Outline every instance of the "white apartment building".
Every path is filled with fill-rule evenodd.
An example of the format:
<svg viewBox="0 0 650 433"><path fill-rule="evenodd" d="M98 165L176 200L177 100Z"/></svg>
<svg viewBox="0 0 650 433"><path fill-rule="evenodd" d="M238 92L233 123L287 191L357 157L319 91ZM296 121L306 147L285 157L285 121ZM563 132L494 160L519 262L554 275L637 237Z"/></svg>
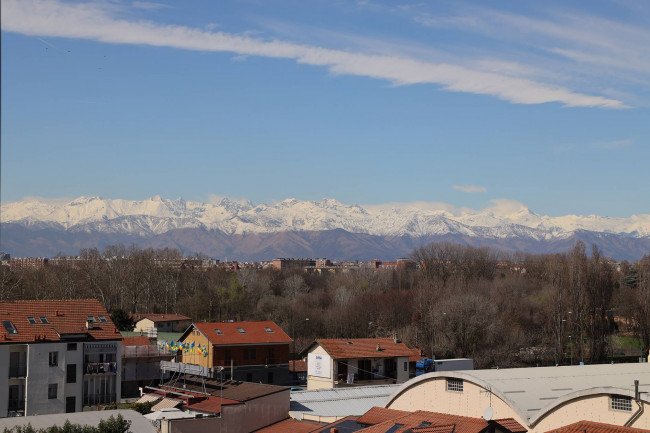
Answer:
<svg viewBox="0 0 650 433"><path fill-rule="evenodd" d="M106 311L97 300L67 300L63 301L28 301L0 302L0 413L0 417L37 415L78 412L87 407L120 401L121 342L122 338Z"/></svg>

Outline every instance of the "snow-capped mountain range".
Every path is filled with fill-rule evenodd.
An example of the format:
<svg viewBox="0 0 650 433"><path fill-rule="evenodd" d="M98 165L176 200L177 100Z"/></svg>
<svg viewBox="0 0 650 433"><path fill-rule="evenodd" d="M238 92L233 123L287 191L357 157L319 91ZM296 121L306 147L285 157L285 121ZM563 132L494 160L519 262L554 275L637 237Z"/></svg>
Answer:
<svg viewBox="0 0 650 433"><path fill-rule="evenodd" d="M650 242L650 215L645 214L622 218L612 218L593 215L585 216L570 215L558 217L537 215L521 203L509 200L493 200L493 206L480 210L456 207L442 203L413 202L378 205L343 204L333 199L310 201L288 199L271 205L263 204L254 205L248 201L223 198L210 203L166 199L158 196L139 201L93 197L80 197L66 203L55 204L51 201L36 199L5 203L1 207L1 220L5 234L9 233L9 229L19 227L28 231L47 230L82 235L120 235L142 240L155 238L179 230L196 229L228 237L275 234L289 232L300 233L342 230L349 233L387 238L406 237L414 239L432 239L451 236L468 241L489 240L503 242L519 240L542 243L565 241L575 238L579 233L588 233L619 238L636 239Z"/></svg>

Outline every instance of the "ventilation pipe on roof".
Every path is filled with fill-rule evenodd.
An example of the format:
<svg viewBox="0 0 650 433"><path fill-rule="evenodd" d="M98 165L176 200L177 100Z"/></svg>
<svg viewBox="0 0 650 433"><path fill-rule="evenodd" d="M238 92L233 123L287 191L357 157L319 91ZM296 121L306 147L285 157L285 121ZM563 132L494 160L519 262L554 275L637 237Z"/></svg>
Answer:
<svg viewBox="0 0 650 433"><path fill-rule="evenodd" d="M639 384L639 380L634 380L635 391L635 395L634 397L635 401L639 407L637 410L623 426L629 427L643 414L644 410L644 405L640 397Z"/></svg>

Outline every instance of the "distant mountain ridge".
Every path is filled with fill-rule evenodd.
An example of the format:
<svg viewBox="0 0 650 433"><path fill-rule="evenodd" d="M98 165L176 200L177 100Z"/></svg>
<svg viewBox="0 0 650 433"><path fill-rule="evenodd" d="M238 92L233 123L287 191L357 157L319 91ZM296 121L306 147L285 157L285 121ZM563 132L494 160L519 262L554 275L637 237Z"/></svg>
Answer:
<svg viewBox="0 0 650 433"><path fill-rule="evenodd" d="M502 249L535 252L563 251L578 239L597 244L608 254L616 258L635 260L650 251L650 215L634 215L628 218L611 218L592 215L552 217L537 215L521 203L505 200L495 200L495 206L481 210L461 209L439 203L401 203L365 206L343 204L335 200L304 201L290 199L271 205L222 198L214 204L154 197L144 200L104 199L100 197L81 197L64 204L54 204L38 200L5 203L1 205L2 227L1 249L15 255L53 255L57 253L76 254L80 248L122 243L161 247L174 246L189 252L199 252L220 258L225 255L242 260L270 259L274 256L317 256L344 259L391 258L408 253L423 243L439 240L448 240L471 245L493 245Z"/></svg>

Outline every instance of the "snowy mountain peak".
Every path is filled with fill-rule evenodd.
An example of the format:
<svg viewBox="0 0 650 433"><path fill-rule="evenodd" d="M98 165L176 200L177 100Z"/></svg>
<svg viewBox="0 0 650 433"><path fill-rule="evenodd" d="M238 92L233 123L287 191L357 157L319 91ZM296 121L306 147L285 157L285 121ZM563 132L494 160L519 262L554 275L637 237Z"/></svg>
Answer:
<svg viewBox="0 0 650 433"><path fill-rule="evenodd" d="M61 226L68 230L160 234L176 228L202 228L221 231L227 234L268 233L287 231L315 231L343 229L349 232L376 235L401 235L422 236L448 234L499 239L521 236L537 239L565 239L578 230L622 235L639 238L650 236L650 215L635 215L629 218L612 218L593 215L585 216L569 215L558 217L543 216L536 214L520 202L505 199L493 200L493 205L481 210L459 208L443 203L397 203L368 206L345 204L327 197L317 201L305 201L289 198L271 205L265 204L254 205L249 201L214 196L211 204L180 199L170 200L157 195L144 200L105 199L100 197L80 197L65 204L35 199L1 204L2 223L12 222L32 227L43 224Z"/></svg>

